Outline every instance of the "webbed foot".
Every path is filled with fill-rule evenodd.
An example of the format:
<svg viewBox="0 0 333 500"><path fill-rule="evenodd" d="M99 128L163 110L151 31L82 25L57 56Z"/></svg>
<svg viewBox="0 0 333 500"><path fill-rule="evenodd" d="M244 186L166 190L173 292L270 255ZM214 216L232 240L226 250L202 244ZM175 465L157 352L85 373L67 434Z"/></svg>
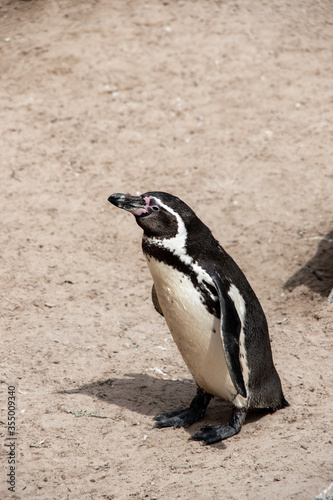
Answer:
<svg viewBox="0 0 333 500"><path fill-rule="evenodd" d="M196 396L195 397L188 408L172 411L160 414L154 417L155 423L154 427L158 428L171 427L177 428L181 427L185 427L190 425L201 419L204 415L207 407L212 397L213 396L199 387L198 387Z"/></svg>
<svg viewBox="0 0 333 500"><path fill-rule="evenodd" d="M229 424L225 424L212 426L208 426L201 428L201 431L196 433L192 435L189 439L197 441L203 441L203 444L207 445L215 443L226 439L236 434L240 431L243 424L245 420L247 412L245 409L234 408L233 411L231 420Z"/></svg>

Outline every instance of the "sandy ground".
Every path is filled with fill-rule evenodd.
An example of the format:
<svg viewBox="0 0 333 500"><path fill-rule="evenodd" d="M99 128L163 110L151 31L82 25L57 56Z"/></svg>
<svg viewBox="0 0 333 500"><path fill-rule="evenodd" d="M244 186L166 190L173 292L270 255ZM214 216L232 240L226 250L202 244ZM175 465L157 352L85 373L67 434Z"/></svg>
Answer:
<svg viewBox="0 0 333 500"><path fill-rule="evenodd" d="M1 449L0 499L240 499L312 499L333 480L332 325L333 304L326 299L333 285L332 50L333 5L330 0L216 1L1 0L0 13L1 297ZM163 321L150 304L151 279L140 249L141 231L130 215L116 209L105 201L112 192L142 192L159 189L178 195L192 207L243 269L260 299L268 318L274 357L290 407L270 415L251 414L238 437L207 448L187 438L202 426L202 421L187 429L152 429L152 417L161 411L188 405L196 389ZM8 459L7 398L10 385L16 390L15 494L7 490ZM208 408L203 425L228 421L231 409L227 403L215 401Z"/></svg>

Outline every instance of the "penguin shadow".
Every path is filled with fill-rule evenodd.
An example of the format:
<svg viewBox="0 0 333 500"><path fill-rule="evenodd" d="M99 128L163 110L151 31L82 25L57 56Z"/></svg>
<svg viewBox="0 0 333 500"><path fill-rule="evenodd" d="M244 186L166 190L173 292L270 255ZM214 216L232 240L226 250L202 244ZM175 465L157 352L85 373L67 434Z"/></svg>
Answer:
<svg viewBox="0 0 333 500"><path fill-rule="evenodd" d="M162 411L165 405L172 405L178 402L182 405L187 398L187 394L191 393L195 394L195 385L190 381L185 381L177 380L173 381L165 380L143 373L130 373L121 378L113 378L92 382L73 389L65 389L59 392L63 394L86 394L94 399L98 398L110 404L125 408L133 412L139 413L143 415L153 416ZM178 396L172 396L172 393Z"/></svg>
<svg viewBox="0 0 333 500"><path fill-rule="evenodd" d="M94 398L98 398L110 404L125 408L133 412L152 417L151 424L154 425L153 416L168 411L188 407L196 393L196 384L191 380L166 380L140 373L131 373L122 378L114 378L92 382L73 389L65 389L57 392L61 394L84 394ZM210 403L203 419L184 429L190 436L204 426L228 423L232 412L232 404L214 398ZM255 422L270 412L265 410L251 410L248 414L244 426ZM210 445L221 449L226 447L223 441ZM163 429L156 429L156 432L163 432Z"/></svg>
<svg viewBox="0 0 333 500"><path fill-rule="evenodd" d="M305 285L311 290L319 294L324 297L328 297L333 287L333 230L321 239L321 240L314 256L299 270L295 273L284 283L283 288L290 291L301 285Z"/></svg>

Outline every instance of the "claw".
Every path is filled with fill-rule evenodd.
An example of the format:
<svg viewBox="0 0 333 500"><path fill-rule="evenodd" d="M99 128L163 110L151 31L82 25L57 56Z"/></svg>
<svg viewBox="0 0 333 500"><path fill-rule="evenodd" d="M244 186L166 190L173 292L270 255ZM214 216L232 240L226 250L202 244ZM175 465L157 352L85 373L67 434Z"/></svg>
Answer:
<svg viewBox="0 0 333 500"><path fill-rule="evenodd" d="M207 426L202 428L201 431L194 434L188 439L198 441L203 441L203 444L207 445L215 443L221 441L230 437L236 434L237 430L229 425L218 425L214 426Z"/></svg>
<svg viewBox="0 0 333 500"><path fill-rule="evenodd" d="M174 428L185 427L192 424L201 417L190 408L185 408L185 409L168 412L158 415L153 419L157 422L154 425L155 428L174 427Z"/></svg>
<svg viewBox="0 0 333 500"><path fill-rule="evenodd" d="M180 410L176 410L168 412L163 413L155 416L153 419L156 421L160 421L165 419L174 417L178 415L179 415L187 409L181 409Z"/></svg>
<svg viewBox="0 0 333 500"><path fill-rule="evenodd" d="M186 421L186 417L181 418L183 417L176 416L169 418L164 418L163 419L163 415L159 415L158 417L162 417L158 419L154 425L154 428L160 428L171 427L175 428L184 427L187 425Z"/></svg>
<svg viewBox="0 0 333 500"><path fill-rule="evenodd" d="M174 427L174 428L185 427L194 423L203 417L206 409L209 402L212 397L212 395L208 393L199 387L198 387L196 395L188 408L171 411L155 416L154 419L156 422L154 426L155 428Z"/></svg>

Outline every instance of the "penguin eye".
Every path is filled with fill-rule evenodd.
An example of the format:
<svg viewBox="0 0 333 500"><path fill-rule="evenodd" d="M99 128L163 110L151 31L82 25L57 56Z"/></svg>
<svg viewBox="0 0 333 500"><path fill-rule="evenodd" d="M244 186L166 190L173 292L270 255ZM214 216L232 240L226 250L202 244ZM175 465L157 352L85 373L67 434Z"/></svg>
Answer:
<svg viewBox="0 0 333 500"><path fill-rule="evenodd" d="M156 212L159 211L160 208L158 207L160 206L154 205L149 208L153 209L151 210Z"/></svg>

